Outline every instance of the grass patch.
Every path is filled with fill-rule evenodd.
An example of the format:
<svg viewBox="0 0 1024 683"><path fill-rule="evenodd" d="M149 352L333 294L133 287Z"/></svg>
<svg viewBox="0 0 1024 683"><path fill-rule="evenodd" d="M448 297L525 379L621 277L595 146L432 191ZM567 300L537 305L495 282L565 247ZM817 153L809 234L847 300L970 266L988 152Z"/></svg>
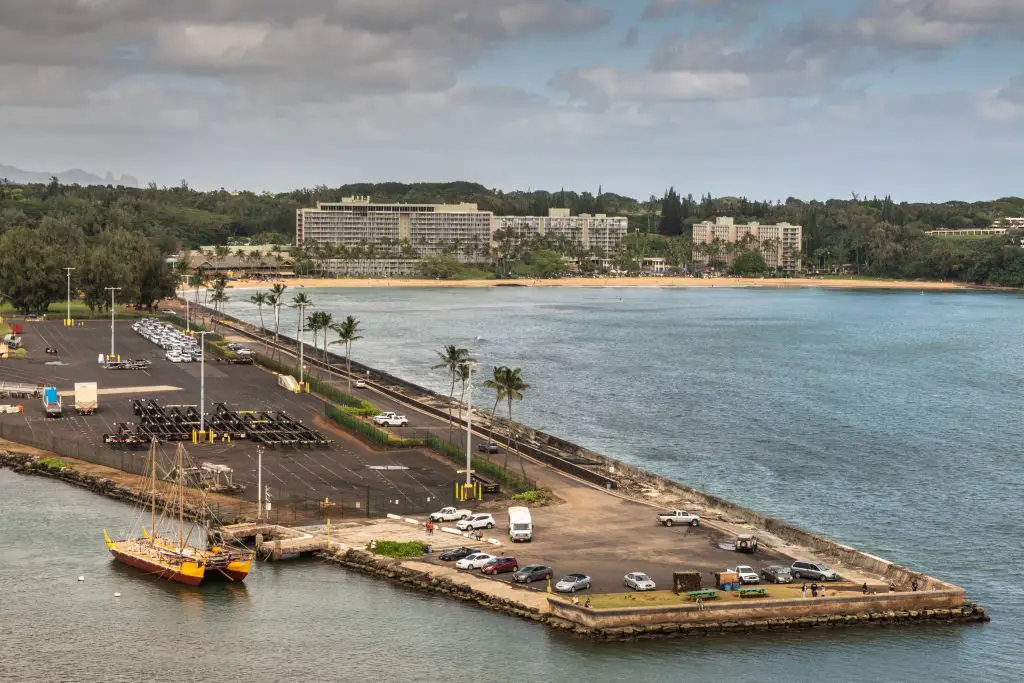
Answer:
<svg viewBox="0 0 1024 683"><path fill-rule="evenodd" d="M27 357L27 350L24 348L20 348L16 350L10 356L16 359L23 359Z"/></svg>
<svg viewBox="0 0 1024 683"><path fill-rule="evenodd" d="M51 471L58 471L69 466L67 462L54 457L44 457L36 460L37 464Z"/></svg>
<svg viewBox="0 0 1024 683"><path fill-rule="evenodd" d="M109 310L100 309L92 310L82 300L72 300L70 310L73 319L85 319L110 318ZM43 313L47 319L63 319L67 316L68 308L66 301L50 303L46 311L37 311ZM139 311L118 305L116 312L116 318L131 318L148 317L155 314L147 311ZM0 315L9 315L17 313L10 303L6 302L0 305Z"/></svg>
<svg viewBox="0 0 1024 683"><path fill-rule="evenodd" d="M404 542L385 540L377 540L373 552L377 554L397 559L421 556L425 554L426 545L420 541L408 541Z"/></svg>
<svg viewBox="0 0 1024 683"><path fill-rule="evenodd" d="M368 401L353 396L315 377L308 376L303 379L309 383L311 392L316 393L341 406L345 413L353 416L372 417L380 413L379 409ZM256 354L255 361L261 366L281 374L297 376L297 367L266 356L262 354Z"/></svg>
<svg viewBox="0 0 1024 683"><path fill-rule="evenodd" d="M0 323L0 337L11 333L12 328L8 324L4 323Z"/></svg>
<svg viewBox="0 0 1024 683"><path fill-rule="evenodd" d="M325 408L326 416L342 427L361 436L378 445L389 448L407 448L425 445L422 440L404 439L397 438L374 425L363 421L358 417L347 412L342 408L327 404Z"/></svg>

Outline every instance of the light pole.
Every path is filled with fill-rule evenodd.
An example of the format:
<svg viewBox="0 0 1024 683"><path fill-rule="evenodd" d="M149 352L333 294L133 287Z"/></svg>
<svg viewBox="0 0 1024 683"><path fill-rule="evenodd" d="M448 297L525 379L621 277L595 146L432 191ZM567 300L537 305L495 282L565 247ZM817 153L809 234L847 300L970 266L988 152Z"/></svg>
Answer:
<svg viewBox="0 0 1024 683"><path fill-rule="evenodd" d="M190 318L189 301L187 297L183 297L186 305L186 333L190 333Z"/></svg>
<svg viewBox="0 0 1024 683"><path fill-rule="evenodd" d="M110 356L115 357L115 307L114 300L116 291L121 291L122 288L118 287L106 287L105 289L110 291L111 295L111 347Z"/></svg>
<svg viewBox="0 0 1024 683"><path fill-rule="evenodd" d="M200 418L199 431L202 435L205 425L205 336L211 332L205 331L201 331L196 333L200 338L200 342L201 358L200 357L201 371L200 398Z"/></svg>
<svg viewBox="0 0 1024 683"><path fill-rule="evenodd" d="M71 272L77 268L69 267L64 267L67 272L67 319L66 326L71 324L70 292L70 278Z"/></svg>
<svg viewBox="0 0 1024 683"><path fill-rule="evenodd" d="M304 381L304 349L303 336L305 320L304 319L304 309L308 304L298 304L299 313L298 336L299 356L298 354L299 366L299 380L300 388Z"/></svg>
<svg viewBox="0 0 1024 683"><path fill-rule="evenodd" d="M263 497L262 478L262 447L257 445L257 458L258 462L257 466L258 478L258 483L257 487L258 495L257 523L262 520Z"/></svg>
<svg viewBox="0 0 1024 683"><path fill-rule="evenodd" d="M467 429L466 452L466 485L468 486L472 484L471 474L472 475L471 461L472 455L472 390L473 386L472 382L474 366L474 363L467 363L468 376L467 383L468 394L467 403Z"/></svg>

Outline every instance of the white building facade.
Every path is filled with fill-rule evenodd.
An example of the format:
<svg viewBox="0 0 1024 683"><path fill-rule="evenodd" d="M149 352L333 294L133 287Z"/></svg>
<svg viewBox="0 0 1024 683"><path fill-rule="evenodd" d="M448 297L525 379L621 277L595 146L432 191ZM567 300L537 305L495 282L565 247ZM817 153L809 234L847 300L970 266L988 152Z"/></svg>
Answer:
<svg viewBox="0 0 1024 683"><path fill-rule="evenodd" d="M716 240L727 245L748 242L757 248L763 256L768 267L782 272L793 273L802 269L799 255L802 243L802 226L785 223L770 225L764 225L754 222L746 224L736 224L732 217L717 217L714 222L706 221L693 224L693 261L699 265L707 265L713 258L697 246L704 244L713 244ZM731 266L735 255L733 250L724 250L715 256L713 260L725 262L727 266Z"/></svg>

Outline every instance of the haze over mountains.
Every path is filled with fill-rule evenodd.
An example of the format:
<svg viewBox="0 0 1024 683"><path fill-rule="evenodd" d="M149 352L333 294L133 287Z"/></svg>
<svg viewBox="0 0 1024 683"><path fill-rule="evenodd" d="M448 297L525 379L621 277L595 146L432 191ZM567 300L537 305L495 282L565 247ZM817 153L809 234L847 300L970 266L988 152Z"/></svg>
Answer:
<svg viewBox="0 0 1024 683"><path fill-rule="evenodd" d="M94 185L121 185L129 187L139 187L138 178L122 174L118 180L109 170L103 177L78 169L72 169L60 172L27 171L11 166L0 164L0 178L6 178L9 182L17 184L38 183L48 183L51 177L56 176L62 184L78 184L83 186Z"/></svg>

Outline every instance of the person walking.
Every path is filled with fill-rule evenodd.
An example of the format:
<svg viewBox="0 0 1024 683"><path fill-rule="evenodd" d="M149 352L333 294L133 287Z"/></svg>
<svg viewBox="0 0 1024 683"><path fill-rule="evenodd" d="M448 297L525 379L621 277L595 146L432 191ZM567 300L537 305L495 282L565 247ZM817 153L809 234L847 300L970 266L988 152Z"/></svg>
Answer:
<svg viewBox="0 0 1024 683"><path fill-rule="evenodd" d="M812 583L810 586L811 594L812 598L816 598L818 593L818 587L816 583Z"/></svg>
<svg viewBox="0 0 1024 683"><path fill-rule="evenodd" d="M803 583L801 587L801 591L802 597L806 599L807 595L807 584Z"/></svg>

